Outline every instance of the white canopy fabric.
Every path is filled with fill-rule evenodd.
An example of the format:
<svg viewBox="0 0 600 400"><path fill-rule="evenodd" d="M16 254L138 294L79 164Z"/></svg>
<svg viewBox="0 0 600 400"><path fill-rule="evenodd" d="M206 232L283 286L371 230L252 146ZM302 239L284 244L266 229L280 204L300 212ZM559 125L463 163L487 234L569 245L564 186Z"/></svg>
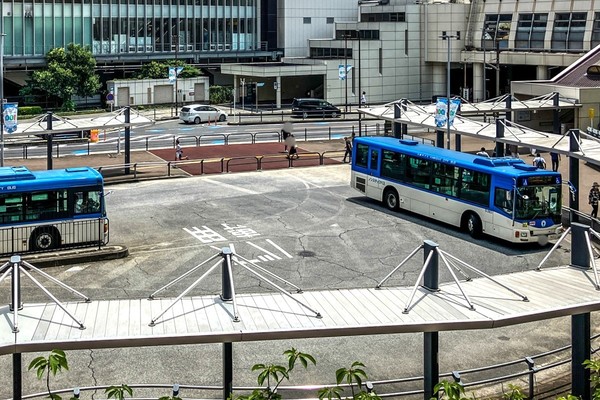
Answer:
<svg viewBox="0 0 600 400"><path fill-rule="evenodd" d="M102 130L123 128L127 126L133 127L137 127L153 125L154 121L140 114L135 110L131 109L130 118L130 122L125 124L125 109L121 109L114 112L81 118L65 118L53 115L52 130L47 130L47 121L46 123L47 114L37 117L34 121L20 122L16 131L8 136L42 135L41 134L68 132L97 129Z"/></svg>
<svg viewBox="0 0 600 400"><path fill-rule="evenodd" d="M553 152L570 156L600 166L600 140L579 130L578 151L570 151L570 137L573 133L573 130L560 134L537 131L505 119L498 119L488 123L464 117L465 109L473 114L496 113L507 112L506 104L495 100L474 105L466 104L461 104L461 115L456 116L450 128L450 133L474 137L506 144L533 148L545 152ZM400 118L394 118L394 105L400 102L372 108L360 108L359 112L378 118L398 123L418 126L426 129L447 131L447 127L438 127L435 120L436 106L433 104L422 106L407 102ZM581 105L567 99L559 99L558 106L554 104L554 100L546 97L524 101L512 101L510 110L514 111L525 110L535 110L565 108L577 108ZM504 137L497 137L497 132L500 127L496 124L504 126Z"/></svg>

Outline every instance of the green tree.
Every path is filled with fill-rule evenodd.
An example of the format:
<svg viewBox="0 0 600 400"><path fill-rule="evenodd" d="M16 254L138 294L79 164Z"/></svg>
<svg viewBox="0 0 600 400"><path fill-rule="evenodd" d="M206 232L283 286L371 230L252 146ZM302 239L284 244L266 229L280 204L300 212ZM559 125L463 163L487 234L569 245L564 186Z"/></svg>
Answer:
<svg viewBox="0 0 600 400"><path fill-rule="evenodd" d="M214 85L209 87L209 99L212 104L219 104L231 102L233 98L233 88L222 86Z"/></svg>
<svg viewBox="0 0 600 400"><path fill-rule="evenodd" d="M71 43L66 48L55 48L46 53L46 68L32 73L26 86L19 93L28 101L35 95L44 95L58 100L64 110L74 110L75 106L72 100L73 95L84 97L92 96L97 93L101 86L99 78L95 71L96 63L89 48Z"/></svg>
<svg viewBox="0 0 600 400"><path fill-rule="evenodd" d="M48 397L53 400L62 400L59 395L51 393L50 384L50 373L54 376L59 372L63 370L68 370L68 363L64 351L57 349L52 350L47 358L42 356L38 357L31 361L27 369L30 370L35 369L38 379L42 379L46 375L46 384L49 395Z"/></svg>
<svg viewBox="0 0 600 400"><path fill-rule="evenodd" d="M184 67L178 76L180 78L191 78L199 76L203 76L201 70L193 66L189 65L183 60L169 60L165 61L152 61L142 66L140 70L136 75L136 79L167 79L168 75L169 67Z"/></svg>

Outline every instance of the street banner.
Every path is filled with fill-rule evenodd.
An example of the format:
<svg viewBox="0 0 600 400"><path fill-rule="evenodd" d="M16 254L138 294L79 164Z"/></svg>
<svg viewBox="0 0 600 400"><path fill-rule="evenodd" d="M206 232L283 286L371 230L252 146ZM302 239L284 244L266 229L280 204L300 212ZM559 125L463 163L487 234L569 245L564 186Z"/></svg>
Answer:
<svg viewBox="0 0 600 400"><path fill-rule="evenodd" d="M447 126L448 120L447 121L448 105L448 99L445 97L438 97L436 104L436 112L435 117L436 127L440 128ZM459 98L452 98L450 101L450 125L452 125L455 116L457 112L461 102Z"/></svg>
<svg viewBox="0 0 600 400"><path fill-rule="evenodd" d="M183 67L169 67L168 74L169 83L173 83L176 81L177 77L181 72L183 69Z"/></svg>
<svg viewBox="0 0 600 400"><path fill-rule="evenodd" d="M4 103L3 108L2 116L4 123L3 122L4 132L11 134L17 130L18 122L18 103Z"/></svg>
<svg viewBox="0 0 600 400"><path fill-rule="evenodd" d="M346 70L344 70L344 66L343 64L339 64L339 79L341 80L345 80L348 72L353 68L351 65L347 65L346 68Z"/></svg>

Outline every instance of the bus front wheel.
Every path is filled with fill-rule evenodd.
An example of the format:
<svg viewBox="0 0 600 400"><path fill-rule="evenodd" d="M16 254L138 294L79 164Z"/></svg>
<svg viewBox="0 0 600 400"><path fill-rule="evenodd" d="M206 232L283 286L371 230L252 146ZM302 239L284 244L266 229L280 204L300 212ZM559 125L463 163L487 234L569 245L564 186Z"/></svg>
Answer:
<svg viewBox="0 0 600 400"><path fill-rule="evenodd" d="M30 249L39 251L40 250L49 250L58 247L59 241L59 235L55 228L50 227L37 228L39 229L34 230L30 237Z"/></svg>
<svg viewBox="0 0 600 400"><path fill-rule="evenodd" d="M394 211L398 209L399 205L399 198L398 194L396 190L392 188L387 188L384 192L383 198L385 206L390 210Z"/></svg>
<svg viewBox="0 0 600 400"><path fill-rule="evenodd" d="M481 236L482 232L482 223L480 219L476 214L472 213L470 213L467 218L466 222L466 226L467 230L471 237L475 238L479 238Z"/></svg>

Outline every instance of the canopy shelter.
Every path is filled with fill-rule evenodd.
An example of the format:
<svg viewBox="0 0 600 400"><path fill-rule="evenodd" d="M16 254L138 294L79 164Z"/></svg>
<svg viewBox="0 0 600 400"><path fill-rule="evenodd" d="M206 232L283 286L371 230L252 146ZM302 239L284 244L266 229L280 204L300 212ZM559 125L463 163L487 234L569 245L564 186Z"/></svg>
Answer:
<svg viewBox="0 0 600 400"><path fill-rule="evenodd" d="M539 131L527 127L514 122L509 119L498 119L488 122L466 118L464 114L477 115L485 113L498 113L525 110L531 111L549 109L578 108L579 104L567 99L561 99L550 101L546 97L522 101L510 100L510 108L496 99L476 104L468 104L461 105L461 115L456 115L450 129L453 134L469 136L510 145L534 148L546 152L553 152L566 155L600 166L600 140L577 129L573 129L563 134L558 134ZM431 130L446 130L446 126L438 127L435 120L435 104L421 106L402 99L401 103L389 103L379 107L371 108L360 108L359 112L375 117L391 121L395 123L412 125ZM576 149L571 148L569 137L575 135L577 143ZM401 108L399 117L394 117L396 105Z"/></svg>
<svg viewBox="0 0 600 400"><path fill-rule="evenodd" d="M125 107L113 112L100 114L83 118L66 118L51 114L46 114L36 117L33 121L23 122L19 122L16 132L9 136L40 135L46 135L51 133L58 134L68 132L97 129L99 130L116 129L128 127L137 127L153 125L154 121L140 114L137 110L131 109L129 122L126 122ZM52 117L51 130L49 126L48 118Z"/></svg>

